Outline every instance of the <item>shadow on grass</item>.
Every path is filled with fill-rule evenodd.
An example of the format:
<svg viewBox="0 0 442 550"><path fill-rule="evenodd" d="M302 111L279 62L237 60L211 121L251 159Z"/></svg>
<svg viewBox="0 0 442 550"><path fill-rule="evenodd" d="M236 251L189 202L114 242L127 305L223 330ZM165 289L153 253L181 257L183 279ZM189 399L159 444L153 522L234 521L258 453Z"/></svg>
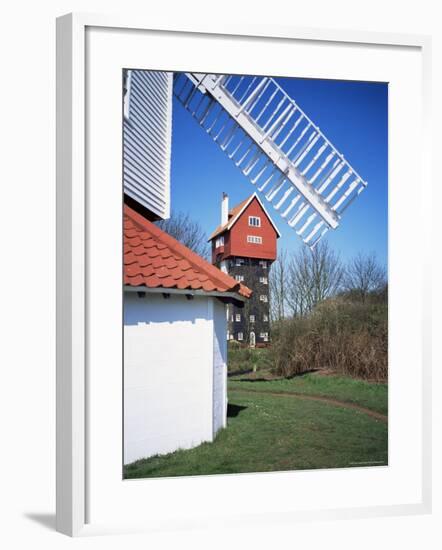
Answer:
<svg viewBox="0 0 442 550"><path fill-rule="evenodd" d="M227 375L228 377L244 375L253 373L253 369L251 368L249 369L239 369L235 371L229 371Z"/></svg>
<svg viewBox="0 0 442 550"><path fill-rule="evenodd" d="M227 409L227 417L229 418L233 418L238 416L242 411L243 410L247 408L246 406L237 405L229 403Z"/></svg>

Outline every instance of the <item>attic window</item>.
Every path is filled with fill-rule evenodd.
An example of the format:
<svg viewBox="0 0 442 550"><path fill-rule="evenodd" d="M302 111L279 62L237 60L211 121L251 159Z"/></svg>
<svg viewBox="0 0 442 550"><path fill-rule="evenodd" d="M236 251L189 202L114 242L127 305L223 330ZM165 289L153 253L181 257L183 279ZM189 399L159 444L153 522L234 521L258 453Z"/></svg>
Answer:
<svg viewBox="0 0 442 550"><path fill-rule="evenodd" d="M124 68L123 73L123 109L124 117L127 121L129 119L130 107L131 82L132 78L132 71Z"/></svg>
<svg viewBox="0 0 442 550"><path fill-rule="evenodd" d="M223 246L224 246L224 236L221 236L216 239L215 246L217 248Z"/></svg>
<svg viewBox="0 0 442 550"><path fill-rule="evenodd" d="M248 235L247 238L247 242L249 243L258 244L262 244L262 237L258 236Z"/></svg>
<svg viewBox="0 0 442 550"><path fill-rule="evenodd" d="M259 217L253 216L249 216L248 221L249 226L256 227L261 227L261 218Z"/></svg>

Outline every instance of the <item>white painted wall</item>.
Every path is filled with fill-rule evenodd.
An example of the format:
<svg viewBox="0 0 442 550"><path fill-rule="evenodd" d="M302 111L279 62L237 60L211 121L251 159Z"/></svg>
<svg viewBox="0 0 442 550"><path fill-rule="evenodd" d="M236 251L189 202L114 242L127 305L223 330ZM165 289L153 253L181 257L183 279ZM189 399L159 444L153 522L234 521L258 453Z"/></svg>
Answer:
<svg viewBox="0 0 442 550"><path fill-rule="evenodd" d="M226 311L227 307L223 303L218 300L213 300L214 320L213 357L213 367L214 371L213 380L213 429L214 437L220 428L226 427L227 415L227 341L226 336L227 326Z"/></svg>
<svg viewBox="0 0 442 550"><path fill-rule="evenodd" d="M130 85L125 103L125 112L129 116L124 118L124 192L163 219L170 216L170 173L171 151L173 73L168 72L137 70L130 70Z"/></svg>
<svg viewBox="0 0 442 550"><path fill-rule="evenodd" d="M193 447L205 441L212 441L214 432L225 424L225 368L226 357L225 334L225 306L215 298L196 297L188 301L185 296L171 295L169 299L164 299L161 294L146 294L144 298L139 298L136 292L126 292L125 297L124 336L124 460L125 464L141 458ZM214 386L214 369L216 374L216 383Z"/></svg>

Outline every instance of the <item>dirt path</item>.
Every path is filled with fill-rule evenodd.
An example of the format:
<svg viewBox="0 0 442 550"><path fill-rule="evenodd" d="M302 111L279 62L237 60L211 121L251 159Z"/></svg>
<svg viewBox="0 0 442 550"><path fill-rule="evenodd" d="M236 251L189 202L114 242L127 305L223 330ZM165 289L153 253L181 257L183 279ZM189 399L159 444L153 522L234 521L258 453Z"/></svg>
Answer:
<svg viewBox="0 0 442 550"><path fill-rule="evenodd" d="M377 420L387 423L389 418L383 414L361 406L348 402L322 396L314 395L309 395L295 392L273 391L265 391L249 389L238 389L236 388L231 390L232 392L247 393L285 397L290 397L307 400L324 402L324 403L343 408L359 411Z"/></svg>

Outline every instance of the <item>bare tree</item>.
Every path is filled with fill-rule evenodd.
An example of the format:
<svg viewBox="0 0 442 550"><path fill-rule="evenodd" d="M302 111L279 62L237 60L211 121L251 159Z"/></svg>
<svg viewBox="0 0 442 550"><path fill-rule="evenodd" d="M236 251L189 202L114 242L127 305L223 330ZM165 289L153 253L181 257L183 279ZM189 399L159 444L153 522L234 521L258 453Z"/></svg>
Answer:
<svg viewBox="0 0 442 550"><path fill-rule="evenodd" d="M359 253L355 258L350 261L346 267L344 281L344 290L356 297L364 304L369 293L378 293L386 289L387 281L386 269L380 265L374 252L366 255Z"/></svg>
<svg viewBox="0 0 442 550"><path fill-rule="evenodd" d="M270 275L270 312L272 320L276 321L280 321L286 316L287 304L288 263L287 252L282 250L272 265Z"/></svg>
<svg viewBox="0 0 442 550"><path fill-rule="evenodd" d="M180 242L205 259L209 259L210 255L210 248L207 242L207 238L206 234L198 222L190 218L189 214L181 212L172 212L171 217L166 220L161 220L157 222L157 226Z"/></svg>
<svg viewBox="0 0 442 550"><path fill-rule="evenodd" d="M344 271L339 255L331 249L326 241L322 241L312 251L305 246L292 256L289 266L289 279L287 297L289 307L293 315L303 315L309 312L317 303L338 293L342 286Z"/></svg>

